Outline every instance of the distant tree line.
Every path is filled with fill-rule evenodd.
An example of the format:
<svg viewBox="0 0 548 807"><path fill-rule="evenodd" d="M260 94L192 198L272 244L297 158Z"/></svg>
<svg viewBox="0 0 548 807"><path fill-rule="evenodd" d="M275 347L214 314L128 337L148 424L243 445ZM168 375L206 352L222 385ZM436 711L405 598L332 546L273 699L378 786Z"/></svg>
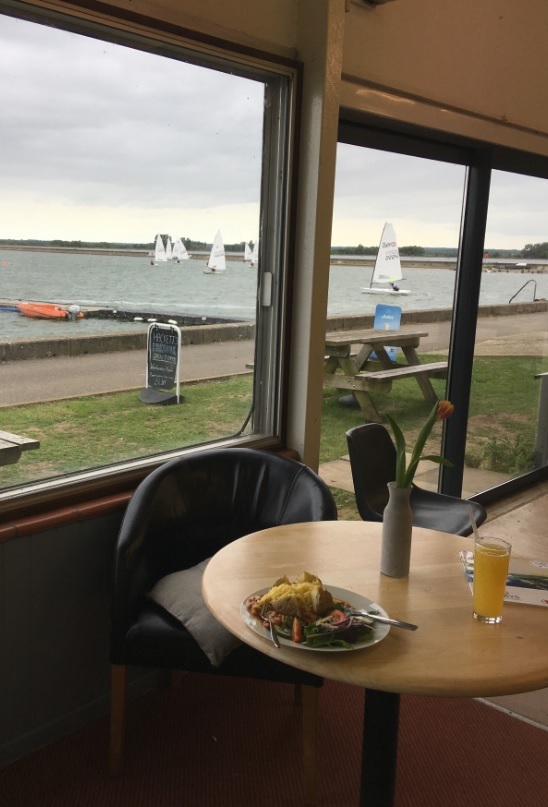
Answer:
<svg viewBox="0 0 548 807"><path fill-rule="evenodd" d="M206 251L212 248L212 242L208 243L206 242L196 241L182 236L182 240L188 252L192 251ZM244 252L245 242L240 242L233 244L224 244L225 252ZM161 234L165 244L169 234ZM146 245L144 248L148 249L153 248L154 244L150 245ZM248 242L252 247L253 241Z"/></svg>
<svg viewBox="0 0 548 807"><path fill-rule="evenodd" d="M376 256L378 252L378 245L372 246L364 246L360 244L357 246L332 247L331 254L344 255L367 255ZM426 253L425 248L418 246L404 246L399 248L399 254L405 256L424 256Z"/></svg>
<svg viewBox="0 0 548 807"><path fill-rule="evenodd" d="M534 259L532 258L541 259L548 259L548 242L542 242L544 243L531 244L527 244L522 251L522 257L527 258Z"/></svg>
<svg viewBox="0 0 548 807"><path fill-rule="evenodd" d="M151 251L154 247L154 241L143 243L113 242L93 242L78 240L68 240L56 239L50 240L28 239L16 239L0 238L0 245L12 246L57 247L75 249L118 249L144 250ZM526 244L522 250L508 249L486 250L485 255L490 258L521 257L525 259L548 259L548 242L533 244ZM399 247L400 255L406 257L456 257L458 253L457 248L431 247L424 247L414 245ZM359 244L355 246L334 246L331 250L332 254L339 255L353 255L376 256L378 252L378 246L366 246ZM212 244L183 237L182 240L188 251L206 251L211 248ZM232 244L225 244L225 252L244 252L245 241ZM162 234L165 243L168 234ZM254 241L247 242L252 246Z"/></svg>
<svg viewBox="0 0 548 807"><path fill-rule="evenodd" d="M50 240L30 239L18 239L0 238L0 245L12 246L53 247L72 249L112 249L121 250L125 249L149 251L154 250L154 241L145 243L117 242L92 242L80 240L70 240L54 239ZM212 243L198 241L183 237L182 240L187 250L204 251L211 249ZM225 244L225 251L232 252L244 252L245 241L233 244ZM166 242L168 234L162 234L162 239ZM253 241L247 242L253 247Z"/></svg>

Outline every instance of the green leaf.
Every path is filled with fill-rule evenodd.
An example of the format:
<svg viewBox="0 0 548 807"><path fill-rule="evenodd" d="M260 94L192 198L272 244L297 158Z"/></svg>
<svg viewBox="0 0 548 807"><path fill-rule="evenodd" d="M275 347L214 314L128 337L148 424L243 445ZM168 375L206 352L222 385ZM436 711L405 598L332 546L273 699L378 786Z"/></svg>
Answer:
<svg viewBox="0 0 548 807"><path fill-rule="evenodd" d="M446 467L454 467L452 462L438 455L426 455L422 457L422 460L428 460L437 463Z"/></svg>
<svg viewBox="0 0 548 807"><path fill-rule="evenodd" d="M387 413L387 418L393 430L396 442L396 479L395 479L397 487L403 487L407 486L405 482L406 474L406 443L401 429L394 419Z"/></svg>

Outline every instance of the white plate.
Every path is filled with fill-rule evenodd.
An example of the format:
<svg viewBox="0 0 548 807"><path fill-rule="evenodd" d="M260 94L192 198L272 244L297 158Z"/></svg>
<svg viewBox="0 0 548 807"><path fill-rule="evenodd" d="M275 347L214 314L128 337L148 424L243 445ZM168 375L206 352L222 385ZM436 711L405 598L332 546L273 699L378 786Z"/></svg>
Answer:
<svg viewBox="0 0 548 807"><path fill-rule="evenodd" d="M309 647L286 638L278 632L279 641L282 646L319 652L345 652L372 646L383 640L388 634L391 626L375 623L373 629L368 637L358 641L350 648L340 647ZM385 610L376 603L365 597L347 590L326 584L325 588L329 590L335 599L343 600L357 610L367 610L376 611L380 616L389 617ZM246 597L240 607L240 613L244 622L256 633L271 642L269 628L264 628L260 620L252 616L246 608L246 602L250 597L263 595L269 591L271 587L266 587Z"/></svg>

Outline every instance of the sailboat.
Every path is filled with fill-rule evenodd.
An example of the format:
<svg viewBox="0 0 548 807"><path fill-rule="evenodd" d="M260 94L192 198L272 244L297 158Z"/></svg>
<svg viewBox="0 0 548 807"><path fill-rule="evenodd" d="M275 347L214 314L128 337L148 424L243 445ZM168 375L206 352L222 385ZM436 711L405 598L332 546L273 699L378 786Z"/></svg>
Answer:
<svg viewBox="0 0 548 807"><path fill-rule="evenodd" d="M225 271L226 267L225 251L224 244L220 230L216 234L209 258L205 267L203 270L204 273L213 273L217 274Z"/></svg>
<svg viewBox="0 0 548 807"><path fill-rule="evenodd" d="M362 293L369 294L398 295L408 295L410 290L398 288L397 282L402 279L402 273L399 254L394 227L391 223L386 222L383 229L377 256L369 287L362 288ZM373 283L389 282L390 286L382 288L374 288Z"/></svg>
<svg viewBox="0 0 548 807"><path fill-rule="evenodd" d="M166 247L166 259L168 260L172 260L173 256L173 249L171 240L170 236L167 236Z"/></svg>
<svg viewBox="0 0 548 807"><path fill-rule="evenodd" d="M174 261L179 262L182 260L188 260L190 257L184 244L181 238L177 238L173 244L172 255Z"/></svg>
<svg viewBox="0 0 548 807"><path fill-rule="evenodd" d="M251 261L252 255L252 251L250 247L248 242L246 242L244 248L244 257L243 261L247 263Z"/></svg>
<svg viewBox="0 0 548 807"><path fill-rule="evenodd" d="M156 264L167 261L166 250L162 238L159 233L156 237L155 245L154 256L151 262L153 265Z"/></svg>
<svg viewBox="0 0 548 807"><path fill-rule="evenodd" d="M257 239L254 244L250 260L250 266L253 267L257 265L258 261L258 239Z"/></svg>

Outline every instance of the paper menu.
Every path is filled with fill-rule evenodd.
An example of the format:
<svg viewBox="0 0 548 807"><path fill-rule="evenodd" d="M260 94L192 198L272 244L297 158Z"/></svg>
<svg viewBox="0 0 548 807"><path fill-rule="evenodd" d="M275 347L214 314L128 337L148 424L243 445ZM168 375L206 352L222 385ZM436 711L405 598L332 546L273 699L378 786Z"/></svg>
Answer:
<svg viewBox="0 0 548 807"><path fill-rule="evenodd" d="M543 607L548 607L548 561L526 558L511 555L505 595L505 602L509 602L536 605ZM460 556L471 591L473 590L474 555L472 551L460 551Z"/></svg>

